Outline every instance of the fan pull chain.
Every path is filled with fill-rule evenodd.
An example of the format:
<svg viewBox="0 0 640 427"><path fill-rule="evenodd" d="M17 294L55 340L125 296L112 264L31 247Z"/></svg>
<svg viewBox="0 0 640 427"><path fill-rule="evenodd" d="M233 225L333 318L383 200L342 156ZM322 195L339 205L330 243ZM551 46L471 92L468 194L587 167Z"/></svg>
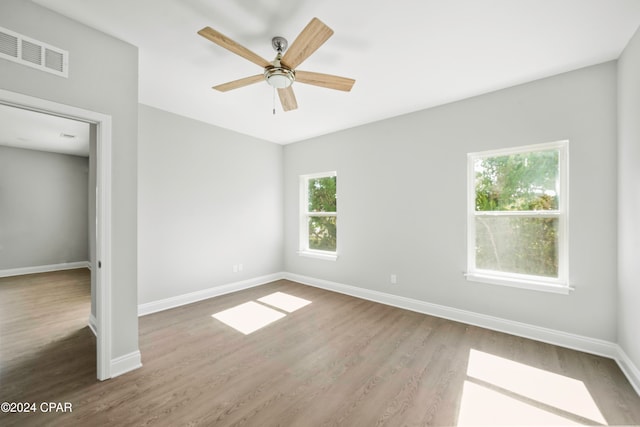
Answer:
<svg viewBox="0 0 640 427"><path fill-rule="evenodd" d="M273 115L277 114L276 113L275 104L275 92L276 90L274 86L273 89L273 98L272 96L273 104Z"/></svg>

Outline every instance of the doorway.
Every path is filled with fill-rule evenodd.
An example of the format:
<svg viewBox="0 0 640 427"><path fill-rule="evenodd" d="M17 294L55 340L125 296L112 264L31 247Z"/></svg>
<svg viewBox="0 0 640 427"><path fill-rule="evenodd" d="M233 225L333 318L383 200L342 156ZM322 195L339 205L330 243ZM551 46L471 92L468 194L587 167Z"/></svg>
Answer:
<svg viewBox="0 0 640 427"><path fill-rule="evenodd" d="M92 288L96 294L91 296L95 301L95 318L97 377L100 381L111 378L111 238L111 117L107 115L8 91L0 89L0 104L4 105L70 119L90 124L95 136L95 265L92 265Z"/></svg>

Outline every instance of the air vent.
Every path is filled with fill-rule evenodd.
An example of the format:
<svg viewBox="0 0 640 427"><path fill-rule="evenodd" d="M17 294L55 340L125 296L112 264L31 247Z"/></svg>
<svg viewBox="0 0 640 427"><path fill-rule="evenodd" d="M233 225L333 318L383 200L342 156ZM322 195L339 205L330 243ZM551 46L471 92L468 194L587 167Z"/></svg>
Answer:
<svg viewBox="0 0 640 427"><path fill-rule="evenodd" d="M21 57L24 61L27 61L37 65L42 65L42 48L39 44L33 43L23 39L21 44L22 48Z"/></svg>
<svg viewBox="0 0 640 427"><path fill-rule="evenodd" d="M0 28L0 53L14 58L18 58L18 38L9 34L4 32L4 29Z"/></svg>
<svg viewBox="0 0 640 427"><path fill-rule="evenodd" d="M45 71L64 77L68 77L68 52L42 42L27 37L10 30L0 27L0 58L5 59Z"/></svg>
<svg viewBox="0 0 640 427"><path fill-rule="evenodd" d="M57 51L52 50L48 48L45 48L45 67L49 69L57 71L61 73L66 71L65 63L66 64L65 58L66 60L65 54Z"/></svg>

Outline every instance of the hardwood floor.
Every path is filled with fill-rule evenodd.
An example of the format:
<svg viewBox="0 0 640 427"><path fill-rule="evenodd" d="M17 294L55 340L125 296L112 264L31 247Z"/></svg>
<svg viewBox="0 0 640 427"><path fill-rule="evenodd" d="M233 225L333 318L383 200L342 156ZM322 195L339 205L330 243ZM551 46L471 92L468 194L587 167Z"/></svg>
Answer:
<svg viewBox="0 0 640 427"><path fill-rule="evenodd" d="M640 425L640 399L612 360L325 291L284 280L140 318L140 346L144 367L103 383L95 379L95 339L86 326L88 314L87 271L66 272L0 279L1 358L0 363L0 402L70 402L73 412L55 413L0 414L0 425L107 426L149 425L258 426L401 426L490 424L568 425L573 424ZM282 318L247 335L211 316L250 301L244 308L270 307L257 300L278 291L312 302L292 312L276 308ZM82 292L84 309L75 304Z"/></svg>

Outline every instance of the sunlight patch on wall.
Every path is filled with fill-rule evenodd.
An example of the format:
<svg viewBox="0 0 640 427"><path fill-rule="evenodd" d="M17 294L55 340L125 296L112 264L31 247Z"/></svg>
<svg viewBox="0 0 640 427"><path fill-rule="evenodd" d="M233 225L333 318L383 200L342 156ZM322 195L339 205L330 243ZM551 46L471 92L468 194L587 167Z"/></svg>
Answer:
<svg viewBox="0 0 640 427"><path fill-rule="evenodd" d="M281 292L277 292L258 299L259 303L250 301L212 315L212 317L220 321L242 333L248 335L284 317L289 313L291 313L311 303L311 301Z"/></svg>
<svg viewBox="0 0 640 427"><path fill-rule="evenodd" d="M470 352L467 373L468 377L464 385L458 420L458 425L557 425L593 423L607 424L605 420L583 382L575 379L472 349Z"/></svg>

